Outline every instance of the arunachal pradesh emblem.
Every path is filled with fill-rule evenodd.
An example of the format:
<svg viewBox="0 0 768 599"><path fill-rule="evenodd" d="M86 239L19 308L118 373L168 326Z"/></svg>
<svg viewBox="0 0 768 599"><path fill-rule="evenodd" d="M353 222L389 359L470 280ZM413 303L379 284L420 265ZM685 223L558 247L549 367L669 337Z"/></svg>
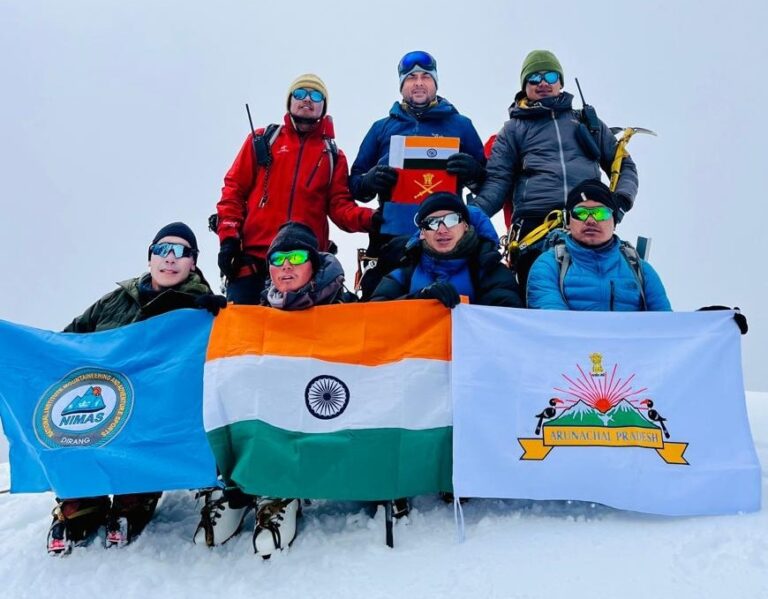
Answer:
<svg viewBox="0 0 768 599"><path fill-rule="evenodd" d="M603 354L593 353L589 356L592 366L588 375L578 363L579 376L562 375L566 382L565 388L554 387L560 395L549 399L547 407L536 415L535 438L517 438L524 450L521 460L544 460L554 447L567 446L639 447L655 449L666 463L688 465L683 455L689 443L669 442L670 434L665 419L654 406L654 401L647 395L648 387L633 389L634 374L625 379L617 375L618 363L613 366L608 376L602 366Z"/></svg>
<svg viewBox="0 0 768 599"><path fill-rule="evenodd" d="M322 375L314 378L309 382L305 390L305 403L310 413L319 419L328 420L337 417L343 413L349 402L350 394L347 385L336 377L329 375Z"/></svg>
<svg viewBox="0 0 768 599"><path fill-rule="evenodd" d="M44 445L51 448L66 447L93 447L106 444L117 436L130 417L133 405L133 390L129 380L120 373L94 368L82 368L72 372L49 388L39 400L34 415L34 427L38 440Z"/></svg>

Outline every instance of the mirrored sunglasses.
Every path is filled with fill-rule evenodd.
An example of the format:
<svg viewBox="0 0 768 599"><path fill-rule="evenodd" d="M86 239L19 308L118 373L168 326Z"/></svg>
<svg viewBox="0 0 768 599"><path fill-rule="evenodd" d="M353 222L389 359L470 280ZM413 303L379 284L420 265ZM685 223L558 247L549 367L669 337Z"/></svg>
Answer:
<svg viewBox="0 0 768 599"><path fill-rule="evenodd" d="M277 267L284 265L286 260L292 265L296 266L304 264L309 260L309 251L305 249L296 249L298 250L284 251L277 251L272 253L269 257L270 264Z"/></svg>
<svg viewBox="0 0 768 599"><path fill-rule="evenodd" d="M304 100L308 95L312 102L317 103L322 102L325 98L324 94L317 90L313 89L297 88L292 93L292 97L299 101Z"/></svg>
<svg viewBox="0 0 768 599"><path fill-rule="evenodd" d="M440 224L444 224L449 229L454 227L464 220L461 214L455 213L451 213L437 217L428 217L422 220L419 227L424 230L438 231Z"/></svg>
<svg viewBox="0 0 768 599"><path fill-rule="evenodd" d="M591 216L598 222L609 220L613 215L613 211L609 208L605 206L585 207L581 206L577 206L572 209L571 213L573 217L581 221L586 221Z"/></svg>
<svg viewBox="0 0 768 599"><path fill-rule="evenodd" d="M433 71L437 69L436 60L429 53L422 51L414 51L406 54L401 60L398 66L398 74L402 75L411 71L416 65L428 71Z"/></svg>
<svg viewBox="0 0 768 599"><path fill-rule="evenodd" d="M196 257L197 252L191 248L179 243L162 242L153 244L149 247L152 254L164 258L172 251L177 259L185 257Z"/></svg>
<svg viewBox="0 0 768 599"><path fill-rule="evenodd" d="M543 81L551 85L557 83L560 78L559 74L553 71L544 72L534 73L529 76L526 82L531 85L539 85Z"/></svg>

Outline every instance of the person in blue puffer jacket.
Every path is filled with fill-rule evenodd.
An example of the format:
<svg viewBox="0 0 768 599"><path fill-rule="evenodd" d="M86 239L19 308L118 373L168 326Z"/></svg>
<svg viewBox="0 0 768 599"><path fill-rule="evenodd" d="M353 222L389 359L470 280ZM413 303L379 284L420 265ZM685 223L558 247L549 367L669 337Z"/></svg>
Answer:
<svg viewBox="0 0 768 599"><path fill-rule="evenodd" d="M420 231L409 240L402 266L385 276L373 293L371 301L403 299L436 299L451 309L459 303L460 295L466 295L473 304L514 307L523 307L514 274L502 264L495 237L495 232L487 217L479 211L472 213L456 194L441 191L431 196L421 204L415 219Z"/></svg>
<svg viewBox="0 0 768 599"><path fill-rule="evenodd" d="M564 241L539 256L530 270L527 289L527 303L530 308L590 311L670 311L671 307L663 285L656 271L645 261L636 257L636 253L623 247L623 243L614 232L615 226L616 196L598 179L584 181L572 189L568 196L566 206L570 230ZM561 283L562 271L565 267L565 273Z"/></svg>

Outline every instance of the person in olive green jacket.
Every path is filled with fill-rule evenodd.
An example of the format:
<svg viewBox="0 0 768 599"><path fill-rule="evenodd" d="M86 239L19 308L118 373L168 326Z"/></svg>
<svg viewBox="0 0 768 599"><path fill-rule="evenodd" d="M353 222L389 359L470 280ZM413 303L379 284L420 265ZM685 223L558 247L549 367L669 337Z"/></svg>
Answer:
<svg viewBox="0 0 768 599"><path fill-rule="evenodd" d="M196 266L198 251L197 240L191 229L185 223L175 222L164 226L155 236L148 250L149 272L135 278L119 283L119 287L98 300L67 326L63 332L86 333L112 329L146 319L179 308L205 308L215 315L226 303L225 297L213 294L201 271ZM106 546L123 546L139 535L154 514L161 492L122 495L81 498L58 499L53 512L53 521L49 530L47 548L50 555L68 555L74 546L88 543L96 534L101 526L106 526Z"/></svg>

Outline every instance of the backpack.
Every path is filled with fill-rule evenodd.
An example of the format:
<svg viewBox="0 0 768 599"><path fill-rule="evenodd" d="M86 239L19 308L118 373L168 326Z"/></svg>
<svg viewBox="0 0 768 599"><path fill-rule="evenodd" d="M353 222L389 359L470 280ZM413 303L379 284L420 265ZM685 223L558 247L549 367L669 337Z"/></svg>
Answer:
<svg viewBox="0 0 768 599"><path fill-rule="evenodd" d="M272 157L271 148L280 133L283 126L273 123L266 126L263 133L253 136L252 141L254 153L254 159L256 167L260 166L268 168L272 162ZM323 141L330 160L330 174L329 183L330 185L338 158L338 148L334 139L323 136ZM254 169L254 178L255 174L256 169Z"/></svg>
<svg viewBox="0 0 768 599"><path fill-rule="evenodd" d="M570 266L571 260L570 254L565 243L565 231L561 230L551 232L544 243L547 248L553 248L556 260L559 266L559 287L562 298L567 303L564 288L564 281L567 271ZM623 240L619 240L620 245L619 250L627 262L634 276L639 288L641 301L642 310L646 312L647 308L644 286L644 277L641 263L641 259L635 247L630 243Z"/></svg>
<svg viewBox="0 0 768 599"><path fill-rule="evenodd" d="M258 166L269 168L272 162L272 156L271 149L283 126L273 123L268 125L261 134L254 134L252 138L255 165L253 179L251 183L251 189L255 185ZM330 165L329 185L331 183L338 157L338 148L334 139L324 136L323 139L326 149L329 155ZM208 227L209 231L216 233L218 229L218 214L211 214L208 219Z"/></svg>

